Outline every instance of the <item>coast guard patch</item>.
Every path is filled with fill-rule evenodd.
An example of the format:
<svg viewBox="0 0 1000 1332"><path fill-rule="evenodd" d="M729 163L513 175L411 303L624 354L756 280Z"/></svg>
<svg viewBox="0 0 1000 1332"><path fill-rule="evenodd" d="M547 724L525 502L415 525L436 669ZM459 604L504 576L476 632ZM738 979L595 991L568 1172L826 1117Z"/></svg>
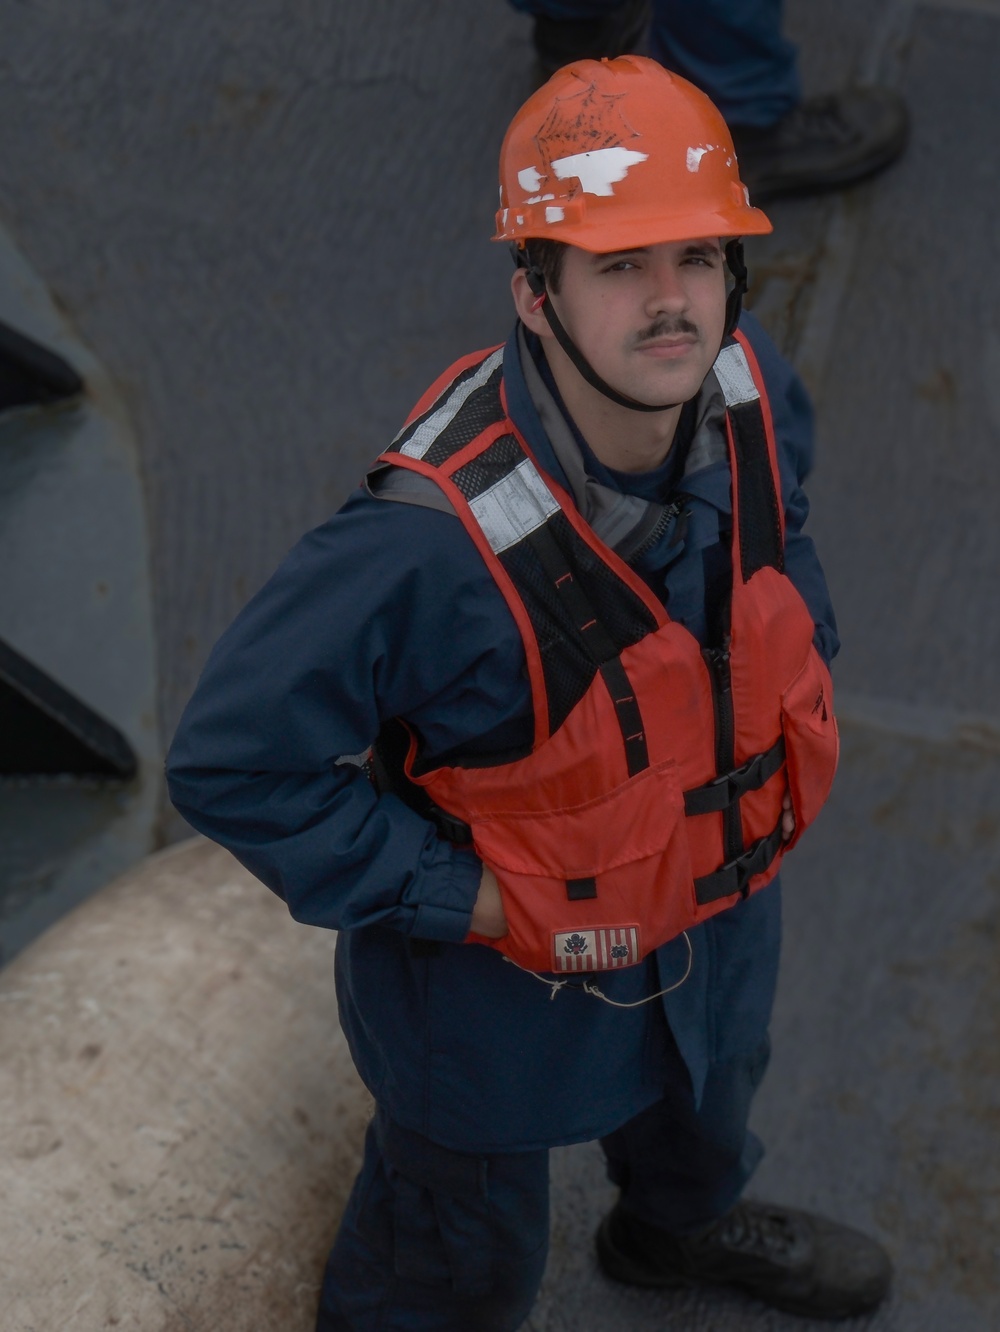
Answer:
<svg viewBox="0 0 1000 1332"><path fill-rule="evenodd" d="M554 971L591 971L630 966L639 960L639 932L637 924L617 927L583 929L574 931L554 932L553 939Z"/></svg>

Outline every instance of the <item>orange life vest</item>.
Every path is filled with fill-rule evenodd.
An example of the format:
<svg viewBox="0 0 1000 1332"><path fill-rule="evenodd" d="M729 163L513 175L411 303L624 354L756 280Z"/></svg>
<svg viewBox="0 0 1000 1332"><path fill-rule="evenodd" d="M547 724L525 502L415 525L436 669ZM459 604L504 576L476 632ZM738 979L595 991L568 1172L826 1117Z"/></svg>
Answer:
<svg viewBox="0 0 1000 1332"><path fill-rule="evenodd" d="M813 617L784 571L784 518L774 433L760 370L747 340L739 333L722 348L714 370L724 394L733 501L732 592L727 624L709 649L670 617L650 589L589 527L566 492L541 469L505 409L501 349L462 359L428 391L380 462L433 478L463 523L507 601L523 640L534 706L534 742L530 754L495 766L422 767L418 737L411 736L405 775L470 832L474 848L499 881L510 933L497 941L469 935L533 970L584 971L631 965L658 946L765 885L824 803L835 773L839 746L829 672L813 645ZM789 843L781 839L782 798L790 790L796 829Z"/></svg>

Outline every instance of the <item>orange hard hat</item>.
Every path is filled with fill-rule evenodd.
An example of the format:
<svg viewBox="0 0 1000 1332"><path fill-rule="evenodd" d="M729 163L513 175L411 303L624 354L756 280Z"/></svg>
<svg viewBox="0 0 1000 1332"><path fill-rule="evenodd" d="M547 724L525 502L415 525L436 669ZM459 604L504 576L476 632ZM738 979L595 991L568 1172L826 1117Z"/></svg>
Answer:
<svg viewBox="0 0 1000 1332"><path fill-rule="evenodd" d="M608 60L580 60L556 72L517 112L505 136L500 156L500 202L494 239L522 243L532 238L560 240L594 253L711 236L735 236L769 233L773 227L764 213L750 205L748 193L741 181L731 135L720 112L702 92L655 61L638 55Z"/></svg>

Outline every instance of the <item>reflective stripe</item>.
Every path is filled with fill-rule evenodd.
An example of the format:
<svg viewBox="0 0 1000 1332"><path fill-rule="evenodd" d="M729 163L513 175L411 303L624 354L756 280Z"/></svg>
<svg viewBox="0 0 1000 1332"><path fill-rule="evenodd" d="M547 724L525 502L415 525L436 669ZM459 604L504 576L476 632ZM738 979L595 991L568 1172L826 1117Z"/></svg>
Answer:
<svg viewBox="0 0 1000 1332"><path fill-rule="evenodd" d="M543 525L548 518L560 508L558 502L546 486L530 459L525 458L512 472L470 502L470 508L494 552L498 554L512 546Z"/></svg>
<svg viewBox="0 0 1000 1332"><path fill-rule="evenodd" d="M723 348L716 360L713 368L722 390L728 407L731 407L758 399L759 395L742 348L738 344Z"/></svg>
<svg viewBox="0 0 1000 1332"><path fill-rule="evenodd" d="M486 359L472 376L459 385L430 417L422 423L410 438L400 448L399 452L415 459L422 459L437 438L453 421L469 397L486 383L493 373L501 367L504 348L500 348Z"/></svg>
<svg viewBox="0 0 1000 1332"><path fill-rule="evenodd" d="M342 755L334 760L335 765L348 765L358 767L364 767L371 757L371 747L356 754Z"/></svg>

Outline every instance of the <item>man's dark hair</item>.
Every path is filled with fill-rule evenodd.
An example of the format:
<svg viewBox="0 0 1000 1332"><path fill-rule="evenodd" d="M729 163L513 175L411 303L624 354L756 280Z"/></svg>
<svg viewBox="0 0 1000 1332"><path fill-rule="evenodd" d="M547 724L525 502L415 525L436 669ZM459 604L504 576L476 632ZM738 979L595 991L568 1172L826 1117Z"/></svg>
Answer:
<svg viewBox="0 0 1000 1332"><path fill-rule="evenodd" d="M565 242L548 239L532 239L527 242L527 255L530 264L539 268L544 276L546 288L554 294L558 294L567 246Z"/></svg>

